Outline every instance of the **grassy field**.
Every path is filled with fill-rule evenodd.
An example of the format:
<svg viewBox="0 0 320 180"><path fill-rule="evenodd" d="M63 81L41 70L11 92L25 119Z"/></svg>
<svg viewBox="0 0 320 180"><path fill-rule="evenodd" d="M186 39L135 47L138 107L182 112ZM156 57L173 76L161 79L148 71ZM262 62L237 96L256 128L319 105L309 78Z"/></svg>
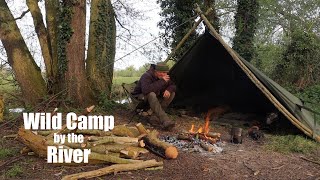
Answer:
<svg viewBox="0 0 320 180"><path fill-rule="evenodd" d="M132 83L137 80L139 80L140 77L114 77L113 80L113 84L116 85L121 85L123 83Z"/></svg>

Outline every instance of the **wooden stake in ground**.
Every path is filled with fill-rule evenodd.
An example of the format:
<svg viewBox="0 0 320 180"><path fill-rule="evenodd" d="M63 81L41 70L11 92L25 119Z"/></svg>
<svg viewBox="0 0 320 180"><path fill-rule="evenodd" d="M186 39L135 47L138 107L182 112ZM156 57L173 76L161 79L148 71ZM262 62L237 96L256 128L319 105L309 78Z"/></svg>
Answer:
<svg viewBox="0 0 320 180"><path fill-rule="evenodd" d="M120 164L112 165L107 167L92 171L79 173L77 174L68 175L62 178L62 180L76 180L82 178L92 178L105 175L112 173L124 171L129 171L141 169L151 167L163 166L163 162L157 162L157 161L153 159L154 160L150 160L132 164Z"/></svg>
<svg viewBox="0 0 320 180"><path fill-rule="evenodd" d="M146 148L150 150L152 152L164 158L169 159L173 159L177 158L178 154L178 152L177 148L170 144L165 142L160 141L157 137L158 133L156 130L153 130L152 132L142 138L143 142L144 143Z"/></svg>

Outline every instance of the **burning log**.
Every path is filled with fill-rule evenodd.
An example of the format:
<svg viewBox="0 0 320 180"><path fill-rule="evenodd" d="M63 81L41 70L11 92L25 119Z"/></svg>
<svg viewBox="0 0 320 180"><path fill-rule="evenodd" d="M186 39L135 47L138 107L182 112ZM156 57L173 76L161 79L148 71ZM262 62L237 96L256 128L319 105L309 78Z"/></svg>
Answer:
<svg viewBox="0 0 320 180"><path fill-rule="evenodd" d="M199 139L210 142L211 144L215 144L217 140L217 138L214 138L208 137L204 134L202 133L198 133L197 136Z"/></svg>
<svg viewBox="0 0 320 180"><path fill-rule="evenodd" d="M177 137L178 140L183 140L192 141L192 137L189 136L191 135L185 134L179 134Z"/></svg>
<svg viewBox="0 0 320 180"><path fill-rule="evenodd" d="M157 161L153 159L154 160L150 160L132 164L120 164L112 165L107 167L92 171L79 173L77 174L68 175L62 178L62 180L76 180L82 178L92 178L105 175L108 174L123 171L128 171L141 169L151 167L163 166L163 162L157 162Z"/></svg>
<svg viewBox="0 0 320 180"><path fill-rule="evenodd" d="M208 145L204 142L200 142L200 146L207 151L209 151L209 152L213 151L213 147L209 145Z"/></svg>
<svg viewBox="0 0 320 180"><path fill-rule="evenodd" d="M144 146L152 152L164 158L170 159L174 159L177 158L178 154L178 152L177 148L168 143L160 141L157 137L158 133L155 129L147 135L142 138L144 144L146 145Z"/></svg>
<svg viewBox="0 0 320 180"><path fill-rule="evenodd" d="M205 134L208 138L209 137L216 139L219 139L221 136L221 134L219 133L208 132L209 133Z"/></svg>

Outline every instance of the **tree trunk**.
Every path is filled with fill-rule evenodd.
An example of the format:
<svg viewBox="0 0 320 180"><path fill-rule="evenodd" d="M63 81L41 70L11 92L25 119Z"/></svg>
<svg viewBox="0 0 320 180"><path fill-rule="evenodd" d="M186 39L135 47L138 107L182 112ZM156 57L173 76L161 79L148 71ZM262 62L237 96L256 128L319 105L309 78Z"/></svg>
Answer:
<svg viewBox="0 0 320 180"><path fill-rule="evenodd" d="M253 40L255 32L257 27L258 19L258 11L260 6L259 5L257 0L237 0L238 4L237 5L237 12L235 16L235 25L236 31L235 36L233 42L233 49L242 57L248 61L251 61L253 57L254 53L254 49Z"/></svg>
<svg viewBox="0 0 320 180"><path fill-rule="evenodd" d="M0 1L0 9L1 7L0 16L0 38L3 44L7 54L8 61L14 72L16 78L21 88L24 99L25 97L25 102L29 104L34 105L46 94L46 89L45 82L41 75L41 71L35 62L28 49L16 23L13 16L10 11L5 1Z"/></svg>
<svg viewBox="0 0 320 180"><path fill-rule="evenodd" d="M116 31L115 20L115 16L113 8L110 0L96 0L91 2L91 9L90 24L89 41L87 61L87 73L90 84L94 89L94 92L96 97L105 92L108 97L110 95L112 82L113 72L115 53Z"/></svg>
<svg viewBox="0 0 320 180"><path fill-rule="evenodd" d="M55 68L56 66L53 61L52 58L51 54L51 50L49 47L50 43L48 33L43 21L43 18L40 9L38 5L38 0L27 0L27 5L30 10L33 19L35 30L36 33L39 40L40 46L46 69L46 74L48 81L48 92L51 93L53 84L52 84L56 78L57 72Z"/></svg>
<svg viewBox="0 0 320 180"><path fill-rule="evenodd" d="M52 74L54 79L48 79L48 81L52 80L52 82L48 84L48 91L53 91L53 93L58 93L60 89L61 90L60 84L58 78L58 55L57 30L58 25L57 21L59 5L59 0L46 0L45 3L46 15L47 31L48 45L51 56L52 61L51 66Z"/></svg>
<svg viewBox="0 0 320 180"><path fill-rule="evenodd" d="M91 90L88 84L85 73L85 35L86 19L85 12L86 6L86 0L77 0L72 2L65 0L68 7L72 9L71 20L71 26L73 33L69 41L66 46L66 50L67 70L65 73L65 85L67 89L67 95L70 100L74 101L75 105L80 106L86 106L94 102L93 101L91 93Z"/></svg>
<svg viewBox="0 0 320 180"><path fill-rule="evenodd" d="M212 13L209 13L209 15L207 15L207 17L210 22L218 33L220 32L220 26L219 19L216 12L215 5L215 0L204 0L204 3L205 11L207 11L207 9L211 8L214 10L210 12Z"/></svg>

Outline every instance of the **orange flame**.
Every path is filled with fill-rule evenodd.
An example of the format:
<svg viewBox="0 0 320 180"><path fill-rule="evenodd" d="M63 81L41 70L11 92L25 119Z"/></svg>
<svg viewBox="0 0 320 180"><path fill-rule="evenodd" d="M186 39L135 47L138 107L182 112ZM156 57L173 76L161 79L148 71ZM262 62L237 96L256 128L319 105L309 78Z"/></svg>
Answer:
<svg viewBox="0 0 320 180"><path fill-rule="evenodd" d="M190 133L194 133L194 124L192 124L191 129L189 131Z"/></svg>
<svg viewBox="0 0 320 180"><path fill-rule="evenodd" d="M206 115L205 119L205 123L203 127L199 127L199 129L195 132L194 128L194 124L192 124L191 129L188 131L191 133L204 133L204 135L208 134L210 129L209 128L211 114L215 112L214 111L215 109L213 108L211 109L209 109Z"/></svg>
<svg viewBox="0 0 320 180"><path fill-rule="evenodd" d="M200 127L197 132L198 133L203 133L203 129L204 128Z"/></svg>

